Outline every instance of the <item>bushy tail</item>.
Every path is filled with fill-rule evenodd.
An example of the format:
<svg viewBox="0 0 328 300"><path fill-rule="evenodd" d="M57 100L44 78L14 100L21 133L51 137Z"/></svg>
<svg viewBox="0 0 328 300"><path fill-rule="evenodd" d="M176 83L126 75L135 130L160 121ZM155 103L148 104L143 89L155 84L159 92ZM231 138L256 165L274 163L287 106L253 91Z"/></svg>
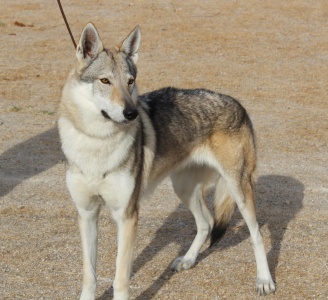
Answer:
<svg viewBox="0 0 328 300"><path fill-rule="evenodd" d="M214 203L214 225L211 234L211 239L210 248L215 244L224 236L236 207L236 204L229 194L226 184L223 178L220 178L218 184L216 188Z"/></svg>

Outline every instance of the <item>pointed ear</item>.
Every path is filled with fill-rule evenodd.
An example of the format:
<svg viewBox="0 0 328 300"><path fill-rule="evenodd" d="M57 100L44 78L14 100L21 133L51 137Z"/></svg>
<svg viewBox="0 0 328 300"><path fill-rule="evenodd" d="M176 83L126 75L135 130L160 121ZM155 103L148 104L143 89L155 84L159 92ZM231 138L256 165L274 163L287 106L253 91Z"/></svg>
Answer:
<svg viewBox="0 0 328 300"><path fill-rule="evenodd" d="M123 52L131 58L134 64L136 64L138 59L138 51L141 40L141 34L140 27L136 26L123 42L119 49L122 53Z"/></svg>
<svg viewBox="0 0 328 300"><path fill-rule="evenodd" d="M80 67L80 68L84 68L88 66L97 56L102 50L103 52L103 46L98 33L96 29L92 23L88 23L83 29L79 43L77 47L76 54Z"/></svg>

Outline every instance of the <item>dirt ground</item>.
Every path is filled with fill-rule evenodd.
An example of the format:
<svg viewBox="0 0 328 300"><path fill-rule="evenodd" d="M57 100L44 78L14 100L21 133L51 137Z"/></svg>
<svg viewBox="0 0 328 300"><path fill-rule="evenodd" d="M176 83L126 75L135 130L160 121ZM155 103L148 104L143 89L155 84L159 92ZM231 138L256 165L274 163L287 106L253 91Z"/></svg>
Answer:
<svg viewBox="0 0 328 300"><path fill-rule="evenodd" d="M138 85L141 93L169 85L186 88L202 87L233 96L241 101L252 117L258 140L259 180L256 186L257 213L277 291L265 299L328 299L328 241L327 237L328 203L328 103L327 99L328 83L328 2L324 0L311 1L305 0L276 1L270 0L147 1L63 0L63 5L76 40L85 24L90 21L96 25L105 44L111 46L121 41L137 23L141 26L143 36L139 59ZM75 53L55 0L13 1L0 0L0 299L77 299L81 288L82 276L80 240L77 223L77 215L65 186L65 169L56 127L57 111L61 90L68 72L75 63ZM195 225L191 215L179 202L172 192L169 181L165 181L158 189L154 196L142 205L131 285L131 299L145 300L149 299L202 300L229 299L263 299L255 294L256 268L248 231L237 212L234 217L228 233L215 249L207 250L208 241L194 268L180 273L171 273L169 266L173 259L187 250L195 234ZM112 299L111 286L115 269L114 264L116 252L116 227L107 209L101 214L98 268L98 299Z"/></svg>

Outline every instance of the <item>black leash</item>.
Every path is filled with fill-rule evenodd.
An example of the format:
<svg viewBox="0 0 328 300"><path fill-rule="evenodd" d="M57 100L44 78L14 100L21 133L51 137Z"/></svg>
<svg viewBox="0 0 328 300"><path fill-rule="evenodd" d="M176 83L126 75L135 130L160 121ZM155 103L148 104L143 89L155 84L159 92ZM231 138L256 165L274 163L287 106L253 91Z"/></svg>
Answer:
<svg viewBox="0 0 328 300"><path fill-rule="evenodd" d="M66 25L68 31L70 35L72 41L75 48L75 50L77 46L71 31L68 23L64 12L61 4L60 0L57 0L60 10Z"/></svg>

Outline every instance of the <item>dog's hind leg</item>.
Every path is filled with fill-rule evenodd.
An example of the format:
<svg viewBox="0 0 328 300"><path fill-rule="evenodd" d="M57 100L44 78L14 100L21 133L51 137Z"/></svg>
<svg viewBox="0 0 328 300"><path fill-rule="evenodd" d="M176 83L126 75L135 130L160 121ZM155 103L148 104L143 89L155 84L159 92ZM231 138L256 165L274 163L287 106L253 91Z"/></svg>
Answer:
<svg viewBox="0 0 328 300"><path fill-rule="evenodd" d="M275 291L275 285L272 279L269 269L263 241L256 218L253 187L256 171L256 155L253 132L249 121L246 120L245 124L236 132L231 133L217 132L210 138L208 144L211 150L211 154L216 158L209 160L221 175L224 182L222 186L227 191L227 197L221 198L227 203L230 208L225 218L217 220L212 235L213 242L215 242L215 237L216 233L226 229L228 219L232 216L231 212L233 207L230 197L234 200L244 219L249 229L257 266L257 281L256 288L259 294L268 294ZM220 212L218 210L215 217L220 216ZM217 210L222 206L218 205ZM224 225L220 230L219 226Z"/></svg>
<svg viewBox="0 0 328 300"><path fill-rule="evenodd" d="M67 185L73 200L77 208L79 215L79 225L83 251L83 286L80 300L91 300L95 299L96 287L97 284L96 273L97 245L98 241L98 221L102 200L97 196L92 196L88 188L84 183L84 178L80 175L67 172Z"/></svg>
<svg viewBox="0 0 328 300"><path fill-rule="evenodd" d="M236 132L231 133L217 132L211 137L208 144L211 149L211 153L217 158L212 160L213 167L215 166L225 182L225 186L227 192L236 203L249 229L257 266L257 281L256 288L259 294L268 294L275 291L275 285L272 279L269 269L263 241L256 218L254 196L253 186L256 172L256 155L253 132L249 121L246 120L243 126Z"/></svg>
<svg viewBox="0 0 328 300"><path fill-rule="evenodd" d="M171 176L173 187L176 194L189 209L194 216L197 228L197 233L191 246L184 256L176 258L171 266L171 269L177 271L188 269L194 266L196 260L200 250L207 238L213 226L213 219L209 211L203 198L203 188L206 172L198 172L202 169L198 167L191 167L181 171L177 172Z"/></svg>
<svg viewBox="0 0 328 300"><path fill-rule="evenodd" d="M257 268L257 281L256 288L257 292L261 295L269 294L275 291L275 285L271 277L269 269L265 250L262 236L260 232L258 223L257 223L255 210L254 195L252 183L249 179L244 176L241 180L241 184L236 180L231 178L227 179L227 183L231 194L235 200L240 211L248 227L250 234L255 256Z"/></svg>

